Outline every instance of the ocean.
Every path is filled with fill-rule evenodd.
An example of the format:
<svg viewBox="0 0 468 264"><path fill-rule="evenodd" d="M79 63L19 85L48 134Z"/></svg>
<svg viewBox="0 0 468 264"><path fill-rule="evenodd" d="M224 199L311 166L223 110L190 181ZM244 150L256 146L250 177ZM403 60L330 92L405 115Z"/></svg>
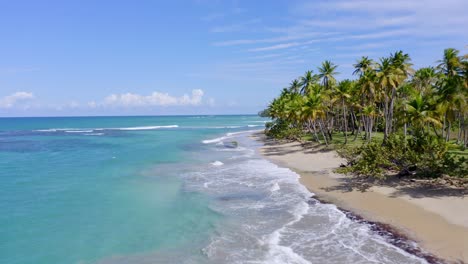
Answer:
<svg viewBox="0 0 468 264"><path fill-rule="evenodd" d="M261 144L248 137L253 131L263 129L266 120L256 116L143 116L139 117L61 117L39 118L0 118L0 263L16 264L87 263L352 263L427 263L423 260L394 246L364 223L350 219L334 205L319 203L308 190L299 183L297 174L286 168L282 168L262 158L256 151Z"/></svg>

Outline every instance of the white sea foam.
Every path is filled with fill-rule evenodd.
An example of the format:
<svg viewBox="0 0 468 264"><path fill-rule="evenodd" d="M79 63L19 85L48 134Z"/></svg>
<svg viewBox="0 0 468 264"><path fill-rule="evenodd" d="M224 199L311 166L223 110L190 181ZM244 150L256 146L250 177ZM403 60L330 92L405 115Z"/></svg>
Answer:
<svg viewBox="0 0 468 264"><path fill-rule="evenodd" d="M214 161L216 162L212 162L211 165L216 166L220 166L224 165L224 163L220 161Z"/></svg>
<svg viewBox="0 0 468 264"><path fill-rule="evenodd" d="M93 132L93 130L65 130L66 133L89 133Z"/></svg>
<svg viewBox="0 0 468 264"><path fill-rule="evenodd" d="M82 135L89 136L101 136L105 134L103 133L86 133Z"/></svg>
<svg viewBox="0 0 468 264"><path fill-rule="evenodd" d="M274 184L270 189L271 192L275 192L279 190L280 190L280 186L279 186L278 182L275 182Z"/></svg>
<svg viewBox="0 0 468 264"><path fill-rule="evenodd" d="M242 219L241 223L233 222L226 223L212 239L211 243L202 250L213 263L297 263L301 264L314 263L425 263L425 261L409 254L387 242L381 237L373 233L367 225L350 220L335 205L316 202L312 205L307 204L313 194L299 183L299 175L289 169L280 167L253 154L255 150L244 143L255 144L252 140L240 135L249 131L226 134L223 138L212 139L213 144L234 136L240 147L234 149L212 147L214 157L221 155L229 155L230 151L236 151L236 156L225 157L231 161L215 171L209 168L188 181L196 187L198 182L201 189L198 190L214 196L220 200L212 207L224 215L234 215L236 219Z"/></svg>
<svg viewBox="0 0 468 264"><path fill-rule="evenodd" d="M114 130L129 131L147 130L168 129L173 128L177 128L180 126L176 125L163 125L159 126L146 126L128 127L106 128L56 128L44 129L34 130L32 131L41 132L61 132L63 131L67 133L90 133L96 131Z"/></svg>
<svg viewBox="0 0 468 264"><path fill-rule="evenodd" d="M138 130L153 130L158 129L173 128L177 128L180 126L176 125L167 125L165 126L145 126L131 127L115 128L111 128L108 130L131 130L129 131Z"/></svg>
<svg viewBox="0 0 468 264"><path fill-rule="evenodd" d="M32 131L39 132L56 132L60 131L73 130L73 128L51 128L49 129L44 129L34 130Z"/></svg>
<svg viewBox="0 0 468 264"><path fill-rule="evenodd" d="M229 137L224 136L222 137L220 137L212 139L207 140L203 140L202 143L206 144L219 143L223 141L225 139Z"/></svg>

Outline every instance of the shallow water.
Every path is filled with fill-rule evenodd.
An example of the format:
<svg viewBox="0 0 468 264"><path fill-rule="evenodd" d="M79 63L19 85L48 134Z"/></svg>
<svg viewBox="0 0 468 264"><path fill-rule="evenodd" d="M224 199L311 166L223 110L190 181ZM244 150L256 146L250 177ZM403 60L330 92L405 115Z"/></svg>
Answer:
<svg viewBox="0 0 468 264"><path fill-rule="evenodd" d="M255 151L260 144L248 138L250 130L262 128L264 120L255 116L190 116L186 117L124 117L0 119L0 210L0 255L3 263L299 263L426 263L421 259L413 256L389 244L365 224L352 221L332 204L310 203L312 194L298 182L298 175L286 168L281 168L259 156ZM232 140L238 142L238 146L233 148Z"/></svg>

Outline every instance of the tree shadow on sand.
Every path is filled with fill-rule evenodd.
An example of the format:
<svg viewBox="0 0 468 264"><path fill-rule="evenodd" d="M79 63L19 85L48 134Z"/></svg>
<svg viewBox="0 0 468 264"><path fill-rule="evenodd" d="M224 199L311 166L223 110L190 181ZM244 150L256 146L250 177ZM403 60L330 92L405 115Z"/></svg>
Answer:
<svg viewBox="0 0 468 264"><path fill-rule="evenodd" d="M354 191L367 192L372 186L383 187L389 187L394 189L394 191L388 195L391 197L398 197L402 195L407 195L413 198L418 198L429 197L433 198L450 197L460 197L468 195L468 181L461 179L443 179L428 179L414 178L400 177L396 175L391 175L384 179L379 179L372 177L368 177L348 176L337 179L338 183L337 185L330 187L322 188L326 191L334 191L349 192Z"/></svg>

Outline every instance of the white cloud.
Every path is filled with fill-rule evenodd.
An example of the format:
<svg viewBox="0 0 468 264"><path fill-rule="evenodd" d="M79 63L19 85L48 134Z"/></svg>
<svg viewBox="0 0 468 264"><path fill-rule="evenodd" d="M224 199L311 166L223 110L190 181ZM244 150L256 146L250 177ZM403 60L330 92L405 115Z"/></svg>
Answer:
<svg viewBox="0 0 468 264"><path fill-rule="evenodd" d="M17 92L10 95L0 98L0 108L11 108L18 104L19 103L25 101L30 100L34 98L34 96L32 93L28 92Z"/></svg>
<svg viewBox="0 0 468 264"><path fill-rule="evenodd" d="M185 94L179 97L172 96L167 93L155 92L148 95L143 95L131 93L117 94L113 94L106 97L103 102L99 104L93 101L88 103L88 107L94 108L98 106L125 107L137 107L160 106L194 106L201 105L204 93L202 89L195 89L191 91L191 95Z"/></svg>

